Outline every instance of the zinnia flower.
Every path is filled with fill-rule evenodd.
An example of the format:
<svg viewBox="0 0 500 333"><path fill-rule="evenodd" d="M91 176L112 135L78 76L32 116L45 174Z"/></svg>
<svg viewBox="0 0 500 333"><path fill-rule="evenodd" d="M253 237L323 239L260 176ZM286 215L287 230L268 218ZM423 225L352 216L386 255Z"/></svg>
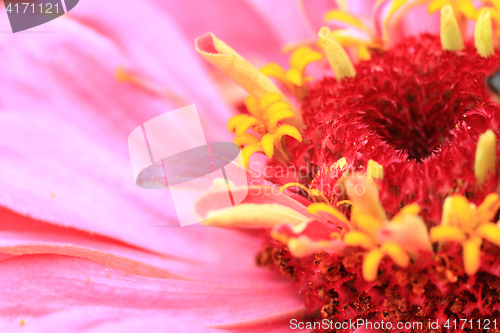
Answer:
<svg viewBox="0 0 500 333"><path fill-rule="evenodd" d="M341 8L327 13L324 19L340 21L352 27L352 31L321 28L318 33L318 43L297 45L291 56L289 69L275 64L264 66L260 72L212 33L197 39L197 49L207 60L230 76L250 94L245 101L246 110L229 121L228 129L236 134L235 142L243 147L243 155L250 166L250 155L261 152L271 158L264 173L268 180L282 186L281 191L295 187L312 216L297 217L285 206L249 203L236 207L227 215L206 220L206 224L228 227L272 227L271 236L258 257L258 262L288 277L305 297L308 327L318 330L352 330L350 323L358 321L376 324L374 328L423 331L457 329L456 322L470 321L466 329L479 330L498 316L498 247L500 243L500 227L496 224L500 207L497 138L500 129L499 106L493 101L489 87L498 94L498 56L495 52L493 32L498 24L497 6L476 7L469 1L433 1L427 6L430 13L440 10L440 33L409 36L391 43L391 20L411 9L418 2L390 1L376 3L373 13L384 13L372 27ZM305 75L305 66L322 59L322 50L335 76L313 80ZM354 64L343 46L356 50ZM468 21L474 19L473 36L467 34ZM212 198L201 199L200 210ZM323 326L324 321L341 326ZM207 209L201 216L212 217ZM263 74L276 80L271 82Z"/></svg>
<svg viewBox="0 0 500 333"><path fill-rule="evenodd" d="M473 11L468 3L431 1L428 10L442 9L441 33L404 37L416 31L410 23L422 16L418 1L379 1L369 24L366 2L341 2L324 8L299 1L299 8L286 6L280 1L219 1L208 8L203 1L163 2L121 2L85 0L71 14L43 26L58 32L2 37L1 102L2 169L0 274L4 287L0 290L2 325L6 330L65 331L167 330L173 332L289 332L292 323L309 323L306 331L336 330L317 326L324 318L334 323L360 319L375 322L420 322L471 319L493 327L498 301L498 215L496 136L499 131L498 108L485 87L485 79L497 69L491 26L496 10ZM245 202L214 218L213 205L217 192L200 198L194 209L211 226L178 228L171 201L163 196L167 191L145 191L131 183L126 138L135 126L162 113L193 102L197 105L207 138L221 141L234 132L248 167L266 178L250 173L249 194ZM209 74L189 41L209 30L214 31L197 39L196 51L235 80L249 93L246 97L221 76ZM269 157L266 167L251 165L256 152ZM258 63L264 58L274 61L259 70L237 52ZM474 40L465 33L470 19L477 19ZM279 50L285 43L292 56L286 66ZM321 28L322 17L337 23ZM240 113L228 120L233 112L228 104Z"/></svg>

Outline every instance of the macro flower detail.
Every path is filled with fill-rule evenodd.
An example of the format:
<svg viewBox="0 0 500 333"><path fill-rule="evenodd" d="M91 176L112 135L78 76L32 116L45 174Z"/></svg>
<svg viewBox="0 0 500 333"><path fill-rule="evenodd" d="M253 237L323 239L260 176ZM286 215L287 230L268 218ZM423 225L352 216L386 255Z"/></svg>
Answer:
<svg viewBox="0 0 500 333"><path fill-rule="evenodd" d="M358 30L321 28L318 34L318 44L334 75L312 80L296 80L295 85L307 91L286 101L291 106L286 108L279 94L259 97L252 93L245 101L246 111L230 120L228 128L236 133L236 142L252 152L263 152L270 158L265 175L268 180L280 186L280 193L292 196L308 207L302 221L272 221L265 245L257 257L258 264L269 267L292 280L304 298L307 319L316 322L326 319L341 322L358 319L391 322L493 317L500 314L497 309L500 303L497 287L486 285L486 281L500 282L500 272L493 266L500 261L500 228L497 224L500 200L496 191L500 182L497 137L500 130L500 107L494 100L500 56L495 52L492 19L496 9L492 7L477 8L468 1L431 1L427 9L431 12L440 11L440 33L406 37L396 43L390 43L390 21L417 6L416 2L391 1L376 3L374 10L386 14L376 19L374 28L341 8L330 11L324 17L326 21L336 21ZM278 109L300 113L301 125L293 128L295 139L275 137L279 124L267 125L255 115L269 113L268 100L283 106ZM263 68L263 72L278 79L286 90L283 95L297 95L291 87L292 76L274 63ZM302 54L304 64L312 59L311 48L305 47L293 54L295 63ZM233 215L231 227L249 227L246 218ZM293 113L280 111L275 116L284 127ZM464 34L467 19L476 19L473 36ZM357 56L346 48L357 47ZM210 225L224 225L215 218ZM255 221L261 227L265 222Z"/></svg>

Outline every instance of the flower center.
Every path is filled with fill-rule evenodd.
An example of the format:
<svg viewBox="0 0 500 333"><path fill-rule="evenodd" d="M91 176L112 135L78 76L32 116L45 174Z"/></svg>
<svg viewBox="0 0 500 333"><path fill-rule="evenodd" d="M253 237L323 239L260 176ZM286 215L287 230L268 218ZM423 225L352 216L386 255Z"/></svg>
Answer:
<svg viewBox="0 0 500 333"><path fill-rule="evenodd" d="M456 53L442 50L439 37L430 34L408 39L388 51L374 55L370 61L363 62L358 65L356 77L338 82L332 79L325 79L311 91L311 97L306 108L316 113L320 110L326 117L325 121L352 123L366 126L370 135L377 135L395 150L404 150L410 159L421 161L430 155L444 142L449 141L450 132L461 118L480 101L488 100L488 93L484 84L485 76L495 70L498 57L481 58L473 46L469 45L462 51ZM312 117L316 123L319 117Z"/></svg>

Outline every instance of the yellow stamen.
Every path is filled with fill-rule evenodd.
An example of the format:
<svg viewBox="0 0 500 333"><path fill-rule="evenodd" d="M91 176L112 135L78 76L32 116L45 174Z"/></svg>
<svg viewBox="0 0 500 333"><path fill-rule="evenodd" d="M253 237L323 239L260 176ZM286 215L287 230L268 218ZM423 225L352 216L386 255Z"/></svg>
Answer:
<svg viewBox="0 0 500 333"><path fill-rule="evenodd" d="M367 177L370 179L383 179L383 166L371 159L370 159L367 164Z"/></svg>
<svg viewBox="0 0 500 333"><path fill-rule="evenodd" d="M307 211L312 214L316 215L320 215L317 213L323 212L327 213L331 215L337 219L345 223L348 223L348 221L344 214L343 215L340 211L329 205L324 203L313 203L307 207Z"/></svg>
<svg viewBox="0 0 500 333"><path fill-rule="evenodd" d="M236 115L230 118L227 124L227 127L228 131L233 132L235 131L237 125L241 122L249 118L251 118L246 114L238 114L240 115Z"/></svg>
<svg viewBox="0 0 500 333"><path fill-rule="evenodd" d="M447 241L452 241L461 242L465 241L466 237L465 233L457 227L449 226L444 226L440 225L432 228L430 232L430 238L432 242Z"/></svg>
<svg viewBox="0 0 500 333"><path fill-rule="evenodd" d="M443 50L452 51L461 51L464 47L459 27L452 8L449 4L441 8L441 42Z"/></svg>
<svg viewBox="0 0 500 333"><path fill-rule="evenodd" d="M408 254L406 252L399 244L392 242L388 242L390 241L384 243L381 247L381 251L389 256L398 266L402 267L406 267L408 266L410 262L410 258Z"/></svg>
<svg viewBox="0 0 500 333"><path fill-rule="evenodd" d="M500 228L496 225L492 223L485 223L481 225L476 229L476 234L481 237L485 239L498 246L500 246Z"/></svg>
<svg viewBox="0 0 500 333"><path fill-rule="evenodd" d="M464 269L466 273L470 276L475 274L479 270L480 264L480 251L482 240L479 238L473 238L468 240L462 244L463 248L463 253Z"/></svg>
<svg viewBox="0 0 500 333"><path fill-rule="evenodd" d="M493 45L492 32L492 26L490 10L487 8L483 8L475 26L474 35L475 45L477 50L481 57L486 58L494 53Z"/></svg>
<svg viewBox="0 0 500 333"><path fill-rule="evenodd" d="M211 210L203 217L207 219L201 222L206 225L225 227L269 228L282 223L288 223L294 225L299 224L307 220L305 216L286 206L275 204L257 204L243 203L233 207L229 210L224 209L222 212L219 210Z"/></svg>
<svg viewBox="0 0 500 333"><path fill-rule="evenodd" d="M288 241L288 248L291 254L295 257L301 258L315 253L322 250L327 249L332 247L330 241L326 241L322 240L318 241L313 241L306 236L302 235L297 238L293 238Z"/></svg>
<svg viewBox="0 0 500 333"><path fill-rule="evenodd" d="M476 150L475 161L475 165L474 170L478 185L481 185L486 179L489 172L494 173L496 169L495 170L496 160L496 136L494 132L490 129L484 133L480 135L477 146Z"/></svg>
<svg viewBox="0 0 500 333"><path fill-rule="evenodd" d="M196 39L196 51L202 55L205 59L232 78L250 94L260 99L269 93L273 93L282 94L279 90L269 78L262 74L260 70L256 68L230 47L219 39L211 32Z"/></svg>
<svg viewBox="0 0 500 333"><path fill-rule="evenodd" d="M330 65L335 74L337 80L341 80L346 77L354 77L356 74L354 67L348 56L342 46L341 46L333 35L328 27L322 27L318 34L319 38L319 43L321 47L325 52Z"/></svg>
<svg viewBox="0 0 500 333"><path fill-rule="evenodd" d="M371 249L377 246L376 245L376 244L372 238L364 233L357 231L353 231L346 233L344 237L344 242L346 245L353 246L358 246L362 247L366 249Z"/></svg>
<svg viewBox="0 0 500 333"><path fill-rule="evenodd" d="M376 280L380 263L384 256L384 253L378 249L374 249L368 253L365 257L363 262L362 273L365 280L369 282Z"/></svg>

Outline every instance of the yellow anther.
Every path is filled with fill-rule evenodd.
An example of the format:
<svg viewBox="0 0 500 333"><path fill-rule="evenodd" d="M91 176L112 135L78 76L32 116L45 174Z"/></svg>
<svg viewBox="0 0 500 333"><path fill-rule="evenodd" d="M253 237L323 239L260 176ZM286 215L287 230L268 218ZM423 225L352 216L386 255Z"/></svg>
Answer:
<svg viewBox="0 0 500 333"><path fill-rule="evenodd" d="M400 223L404 221L406 216L416 216L420 213L421 209L419 205L415 203L413 203L403 207L392 219L392 223Z"/></svg>
<svg viewBox="0 0 500 333"><path fill-rule="evenodd" d="M441 10L441 31L440 36L443 50L452 51L458 51L463 50L464 46L462 38L458 24L453 10L450 5L445 5Z"/></svg>
<svg viewBox="0 0 500 333"><path fill-rule="evenodd" d="M376 280L380 263L384 256L384 254L381 250L377 249L373 249L366 255L363 262L362 273L365 280L370 282Z"/></svg>
<svg viewBox="0 0 500 333"><path fill-rule="evenodd" d="M378 192L374 183L366 180L363 176L358 179L354 175L349 181L347 185L351 200L356 208L356 213L361 213L370 215L375 218L381 221L387 221L387 217L378 197Z"/></svg>
<svg viewBox="0 0 500 333"><path fill-rule="evenodd" d="M428 8L428 12L432 14L436 12L446 5L450 5L456 13L458 15L463 15L470 20L474 20L476 17L476 13L477 11L475 6L473 5L471 0L431 0Z"/></svg>
<svg viewBox="0 0 500 333"><path fill-rule="evenodd" d="M490 129L484 133L480 135L476 149L474 170L478 186L481 185L487 178L488 173L494 173L496 169L496 136L494 132Z"/></svg>
<svg viewBox="0 0 500 333"><path fill-rule="evenodd" d="M463 253L464 269L467 274L471 276L475 274L479 270L480 264L480 251L482 240L479 238L474 237L466 241L462 244L463 248Z"/></svg>
<svg viewBox="0 0 500 333"><path fill-rule="evenodd" d="M451 226L444 226L440 225L442 226L437 226L431 229L430 234L430 238L432 242L447 241L452 241L461 242L465 241L466 237L465 233L457 227Z"/></svg>
<svg viewBox="0 0 500 333"><path fill-rule="evenodd" d="M383 166L380 164L371 159L370 159L367 164L367 177L370 179L383 179Z"/></svg>
<svg viewBox="0 0 500 333"><path fill-rule="evenodd" d="M275 63L269 63L260 69L261 72L266 76L275 78L282 82L286 81L286 71L279 64Z"/></svg>
<svg viewBox="0 0 500 333"><path fill-rule="evenodd" d="M347 245L354 246L358 246L362 247L366 249L371 249L377 246L373 238L362 232L356 231L352 231L347 233L346 233L344 237L344 243Z"/></svg>
<svg viewBox="0 0 500 333"><path fill-rule="evenodd" d="M344 214L343 215L340 211L329 205L324 203L313 203L307 207L307 211L312 214L317 215L319 215L319 213L323 212L327 213L331 215L335 218L345 223L348 223L348 221Z"/></svg>
<svg viewBox="0 0 500 333"><path fill-rule="evenodd" d="M318 34L320 47L324 50L330 65L335 74L337 80L341 80L346 77L354 77L356 74L354 67L348 56L343 48L338 42L328 27L322 27Z"/></svg>
<svg viewBox="0 0 500 333"><path fill-rule="evenodd" d="M398 266L402 267L406 267L408 266L410 262L410 258L408 254L406 252L399 244L392 242L388 241L383 244L380 249L383 253L388 255Z"/></svg>
<svg viewBox="0 0 500 333"><path fill-rule="evenodd" d="M261 141L262 147L264 151L265 154L271 159L274 153L274 139L272 135L272 134L267 133L269 134L264 135Z"/></svg>
<svg viewBox="0 0 500 333"><path fill-rule="evenodd" d="M492 29L491 14L489 8L483 8L475 26L474 35L475 45L477 50L481 57L485 58L488 57L494 53L492 34Z"/></svg>

